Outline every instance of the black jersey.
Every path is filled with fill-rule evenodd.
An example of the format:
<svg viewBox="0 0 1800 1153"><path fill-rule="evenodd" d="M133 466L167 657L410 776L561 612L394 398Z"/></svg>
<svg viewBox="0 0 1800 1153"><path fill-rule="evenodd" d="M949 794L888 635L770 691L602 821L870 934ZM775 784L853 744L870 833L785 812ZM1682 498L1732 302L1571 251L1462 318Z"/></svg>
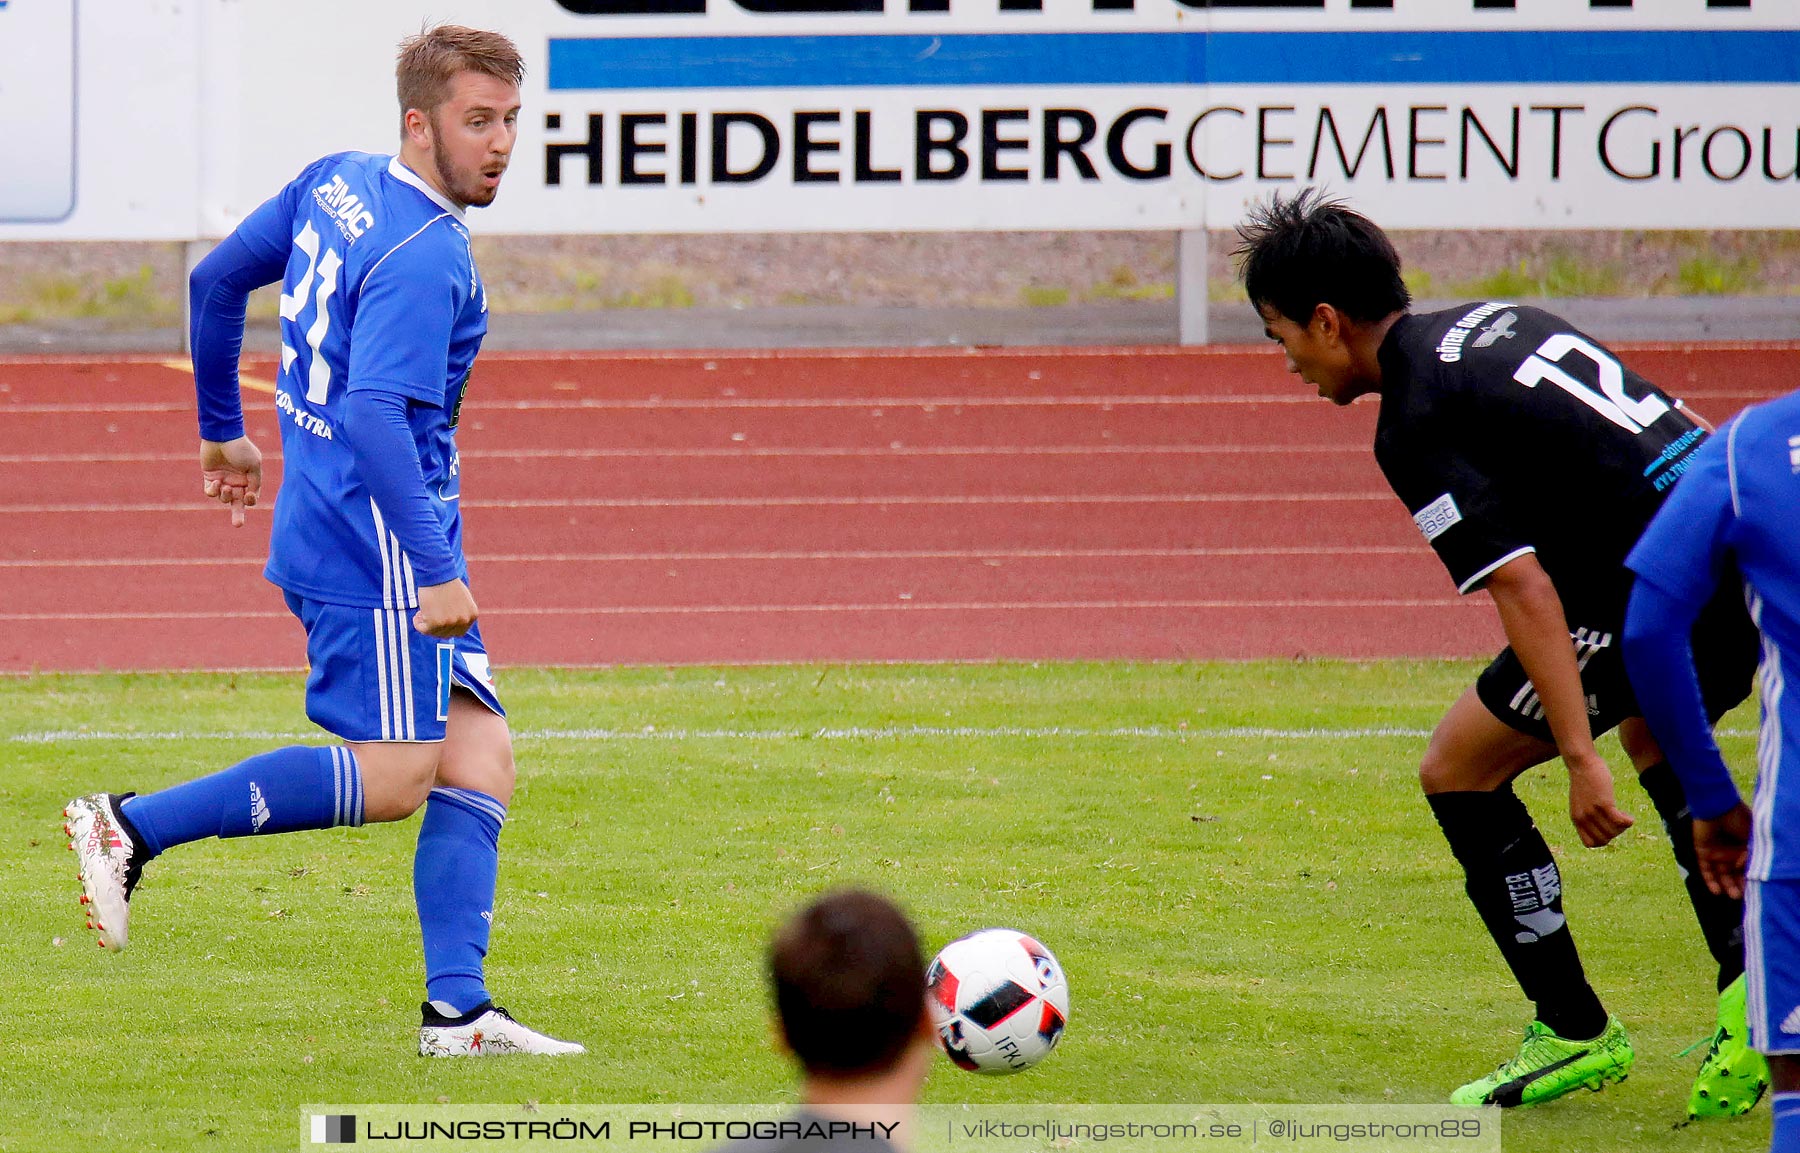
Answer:
<svg viewBox="0 0 1800 1153"><path fill-rule="evenodd" d="M1400 318L1379 351L1383 380L1374 454L1391 485L1464 594L1475 589L1501 564L1532 551L1556 586L1570 616L1605 624L1621 623L1631 583L1623 560L1707 433L1673 399L1622 365L1610 351L1563 320L1540 309L1495 302Z"/></svg>

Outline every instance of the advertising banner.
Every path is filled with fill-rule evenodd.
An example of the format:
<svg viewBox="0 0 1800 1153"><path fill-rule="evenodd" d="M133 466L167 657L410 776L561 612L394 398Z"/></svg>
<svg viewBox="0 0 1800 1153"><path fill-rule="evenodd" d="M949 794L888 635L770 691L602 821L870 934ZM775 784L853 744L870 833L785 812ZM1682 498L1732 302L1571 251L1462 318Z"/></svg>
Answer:
<svg viewBox="0 0 1800 1153"><path fill-rule="evenodd" d="M199 103L201 14L196 4L175 2L107 3L102 0L0 0L0 135L6 151L0 166L0 238L49 239L105 238L179 240L196 236L202 157L195 113Z"/></svg>
<svg viewBox="0 0 1800 1153"><path fill-rule="evenodd" d="M498 203L475 218L483 233L1185 229L1229 226L1251 200L1309 184L1325 185L1394 228L1800 228L1800 8L1785 0L1131 0L451 0L447 2L212 0L97 15L94 1L8 0L0 6L0 83L44 93L52 115L28 115L10 98L5 115L25 120L29 171L0 177L0 236L220 236L314 157L333 150L397 148L392 62L396 42L428 20L453 20L507 31L528 60L519 142ZM160 100L146 107L145 69L158 73Z"/></svg>

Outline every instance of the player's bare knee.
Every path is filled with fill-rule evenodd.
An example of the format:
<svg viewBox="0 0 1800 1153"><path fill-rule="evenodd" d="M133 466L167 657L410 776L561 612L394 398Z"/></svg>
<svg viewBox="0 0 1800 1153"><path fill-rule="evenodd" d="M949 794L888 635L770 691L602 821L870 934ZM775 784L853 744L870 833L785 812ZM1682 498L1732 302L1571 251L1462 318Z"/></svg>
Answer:
<svg viewBox="0 0 1800 1153"><path fill-rule="evenodd" d="M1457 740L1460 732L1453 709L1433 731L1420 761L1418 772L1422 790L1428 795L1436 793L1467 790L1472 787L1465 781L1467 767L1464 758L1457 753L1463 742Z"/></svg>
<svg viewBox="0 0 1800 1153"><path fill-rule="evenodd" d="M1418 773L1422 791L1428 795L1438 793L1459 790L1460 768L1451 758L1446 755L1437 741L1433 740L1428 746L1419 764Z"/></svg>
<svg viewBox="0 0 1800 1153"><path fill-rule="evenodd" d="M503 804L510 804L516 780L516 769L510 742L506 740L497 744L490 744L475 750L465 750L453 768L447 765L439 767L438 783L451 787L474 789L498 800Z"/></svg>
<svg viewBox="0 0 1800 1153"><path fill-rule="evenodd" d="M509 729L504 718L491 711L467 693L459 691L453 699L448 736L437 768L436 783L447 787L471 789L493 797L503 804L510 804L516 777L515 765Z"/></svg>
<svg viewBox="0 0 1800 1153"><path fill-rule="evenodd" d="M1513 758L1502 757L1488 749L1434 735L1420 763L1419 775L1422 791L1428 795L1450 792L1491 791L1502 787L1527 766Z"/></svg>

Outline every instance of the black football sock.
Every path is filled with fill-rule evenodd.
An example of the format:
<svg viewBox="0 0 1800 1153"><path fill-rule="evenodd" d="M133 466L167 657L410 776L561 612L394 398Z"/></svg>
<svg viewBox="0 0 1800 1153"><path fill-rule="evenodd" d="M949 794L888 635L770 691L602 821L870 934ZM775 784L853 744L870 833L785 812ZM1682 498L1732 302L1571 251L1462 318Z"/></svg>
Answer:
<svg viewBox="0 0 1800 1153"><path fill-rule="evenodd" d="M1745 971L1743 943L1743 901L1712 893L1707 887L1699 872L1693 838L1693 821L1678 778L1666 762L1660 761L1638 774L1639 782L1649 795L1669 837L1677 864L1709 950L1719 965L1718 987L1721 991Z"/></svg>
<svg viewBox="0 0 1800 1153"><path fill-rule="evenodd" d="M1427 798L1457 860L1465 869L1466 891L1527 997L1536 1004L1537 1018L1563 1039L1586 1039L1598 1036L1607 1027L1608 1015L1587 980L1563 913L1560 875L1552 855L1527 810L1509 786L1493 792L1458 792L1431 794Z"/></svg>

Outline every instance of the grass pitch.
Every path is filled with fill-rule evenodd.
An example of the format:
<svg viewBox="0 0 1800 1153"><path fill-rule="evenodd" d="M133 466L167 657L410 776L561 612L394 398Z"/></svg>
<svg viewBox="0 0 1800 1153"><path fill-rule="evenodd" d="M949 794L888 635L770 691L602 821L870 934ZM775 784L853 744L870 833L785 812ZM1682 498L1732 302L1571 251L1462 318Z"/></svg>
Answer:
<svg viewBox="0 0 1800 1153"><path fill-rule="evenodd" d="M324 740L303 718L298 676L42 676L0 680L0 831L8 896L0 981L11 1039L1 1060L0 1149L293 1149L303 1102L791 1102L794 1079L771 1040L761 955L771 925L810 894L850 882L879 887L907 906L932 949L970 929L1001 924L1029 930L1055 949L1070 975L1073 1015L1061 1048L1041 1066L1015 1078L976 1078L941 1062L927 1089L928 1102L1433 1103L1511 1053L1530 1012L1474 914L1413 775L1427 729L1476 671L1467 663L694 668L511 673L501 682L515 729L521 776L503 846L489 985L523 1020L588 1044L586 1058L434 1062L413 1055L422 973L409 881L414 822L180 847L150 866L134 901L131 949L109 956L84 928L58 814L69 796L100 789L153 791L281 743ZM1604 851L1583 850L1569 824L1559 766L1530 773L1519 789L1563 859L1567 907L1595 987L1631 1030L1639 1061L1627 1083L1506 1117L1507 1150L1721 1150L1765 1147L1769 1112L1676 1130L1696 1060L1673 1055L1712 1028L1711 968L1649 800L1626 778L1618 792L1639 824ZM1750 763L1750 738L1723 741L1734 764ZM1742 709L1725 728L1747 734L1755 716Z"/></svg>

